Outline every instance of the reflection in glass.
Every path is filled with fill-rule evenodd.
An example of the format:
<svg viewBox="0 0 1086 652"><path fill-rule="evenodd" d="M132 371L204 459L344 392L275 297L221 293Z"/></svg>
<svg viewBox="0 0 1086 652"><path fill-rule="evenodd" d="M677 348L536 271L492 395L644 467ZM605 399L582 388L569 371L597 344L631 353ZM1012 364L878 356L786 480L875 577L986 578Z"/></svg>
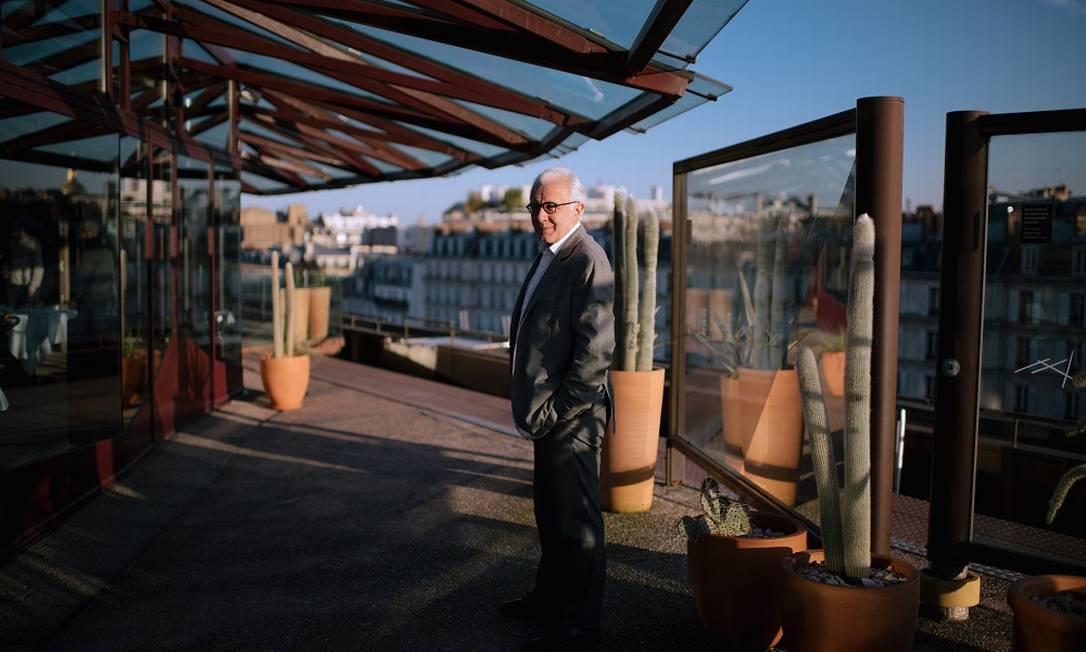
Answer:
<svg viewBox="0 0 1086 652"><path fill-rule="evenodd" d="M116 173L18 161L21 151L9 149L0 163L0 384L5 410L0 412L0 469L10 469L115 435L120 424L119 332L117 182ZM102 169L116 165L118 137L96 139L93 152L77 141L68 144L73 165L91 159L110 161ZM5 122L18 133L18 118ZM42 113L28 116L30 120L41 121Z"/></svg>
<svg viewBox="0 0 1086 652"><path fill-rule="evenodd" d="M796 346L800 342L814 349L822 367L831 431L839 431L843 417L843 333L846 317L848 261L853 213L854 136L849 135L691 172L687 178L687 211L691 232L687 267L686 322L682 327L686 359L684 415L686 428L680 435L730 469L747 477L786 505L809 505L818 511L809 458L803 456L802 406L794 366Z"/></svg>
<svg viewBox="0 0 1086 652"><path fill-rule="evenodd" d="M149 317L147 303L149 277L147 273L147 194L146 161L138 140L126 137L121 139L121 159L124 163L121 172L120 203L120 262L121 294L123 303L122 318L123 341L121 367L122 377L122 407L126 426L132 421L141 406L146 403L150 395L150 363L148 356ZM155 367L159 366L160 360L155 360Z"/></svg>
<svg viewBox="0 0 1086 652"><path fill-rule="evenodd" d="M975 539L1029 550L1086 563L1086 485L1075 488L1052 526L1044 526L1043 518L1057 480L1065 470L1086 460L1086 274L1086 132L992 137L989 152L989 198L987 259L980 401L980 439L978 443Z"/></svg>
<svg viewBox="0 0 1086 652"><path fill-rule="evenodd" d="M240 200L241 188L237 173L217 164L215 175L215 190L214 205L217 212L217 255L218 265L215 288L217 309L215 318L217 350L216 357L218 362L225 365L225 388L218 387L219 377L216 375L216 393L221 395L223 391L232 392L242 388L241 345L241 276L240 261L241 247Z"/></svg>
<svg viewBox="0 0 1086 652"><path fill-rule="evenodd" d="M210 263L208 243L209 195L209 163L179 155L175 161L178 181L180 244L180 268L178 294L178 336L177 348L179 383L179 410L184 414L198 413L210 406L211 361L210 338L211 319L210 286Z"/></svg>

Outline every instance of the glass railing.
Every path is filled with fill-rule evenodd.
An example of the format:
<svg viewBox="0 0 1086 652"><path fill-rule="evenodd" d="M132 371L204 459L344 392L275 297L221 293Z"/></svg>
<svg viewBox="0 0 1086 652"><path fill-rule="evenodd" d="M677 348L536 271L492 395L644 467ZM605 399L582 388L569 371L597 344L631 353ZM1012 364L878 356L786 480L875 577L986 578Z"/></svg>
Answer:
<svg viewBox="0 0 1086 652"><path fill-rule="evenodd" d="M1086 261L1086 125L1086 109L998 115L962 111L948 117L947 217L941 305L935 413L933 422L932 511L929 546L933 563L944 567L974 561L1030 572L1081 572L1086 566L1086 485L1074 486L1058 512L1049 514L1050 500L1063 473L1086 462ZM956 219L959 214L986 215L986 220Z"/></svg>

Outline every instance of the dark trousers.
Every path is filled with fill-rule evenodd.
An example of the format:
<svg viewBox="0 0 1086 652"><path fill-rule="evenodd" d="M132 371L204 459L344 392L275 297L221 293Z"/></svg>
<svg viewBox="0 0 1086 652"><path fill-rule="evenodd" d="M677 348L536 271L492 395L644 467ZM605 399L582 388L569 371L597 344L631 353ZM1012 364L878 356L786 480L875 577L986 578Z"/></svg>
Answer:
<svg viewBox="0 0 1086 652"><path fill-rule="evenodd" d="M534 471L533 494L535 516L542 550L533 597L541 600L556 623L576 627L597 627L600 623L605 573L605 553L604 530L599 498L600 449L607 419L607 405L603 404L570 421L559 422L551 432L534 442Z"/></svg>

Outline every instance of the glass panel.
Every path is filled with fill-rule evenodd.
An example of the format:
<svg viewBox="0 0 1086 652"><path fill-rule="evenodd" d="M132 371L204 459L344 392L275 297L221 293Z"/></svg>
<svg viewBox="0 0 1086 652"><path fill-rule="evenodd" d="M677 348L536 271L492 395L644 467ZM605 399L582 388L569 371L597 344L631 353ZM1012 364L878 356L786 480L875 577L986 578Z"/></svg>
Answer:
<svg viewBox="0 0 1086 652"><path fill-rule="evenodd" d="M71 158L72 168L62 164L43 165L18 161L20 153L9 151L0 162L0 405L7 407L0 415L0 470L12 469L117 435L120 424L120 337L118 287L117 173L79 169L78 158ZM97 157L116 165L118 136L96 139ZM37 113L24 118L37 123L53 121ZM16 118L6 122L14 132L23 131ZM75 146L74 157L88 157L84 147Z"/></svg>
<svg viewBox="0 0 1086 652"><path fill-rule="evenodd" d="M688 84L687 89L683 96L670 106L642 120L631 127L634 131L644 132L655 126L682 114L707 102L709 97L714 100L731 90L728 86L704 76L696 75L694 80Z"/></svg>
<svg viewBox="0 0 1086 652"><path fill-rule="evenodd" d="M123 343L121 364L122 378L122 407L126 429L150 398L150 374L149 355L150 316L148 308L148 288L150 277L148 272L147 207L147 179L146 150L138 139L124 137L121 142L121 159L124 163L121 171L120 192L121 293L123 306L122 315ZM155 361L156 368L161 364L161 359Z"/></svg>
<svg viewBox="0 0 1086 652"><path fill-rule="evenodd" d="M151 186L152 268L151 316L152 322L152 360L153 392L155 403L155 436L159 438L173 430L177 384L177 351L170 352L174 341L175 292L173 271L176 265L176 236L173 231L173 195L172 191L173 161L170 152L152 146Z"/></svg>
<svg viewBox="0 0 1086 652"><path fill-rule="evenodd" d="M241 188L237 172L220 164L216 167L214 204L217 212L217 235L216 239L218 263L215 288L217 304L216 319L217 364L225 365L225 392L231 392L242 389L242 370L241 349L242 345L241 278L240 255L241 249L240 202ZM224 388L219 386L220 376L215 375L216 393L221 397Z"/></svg>
<svg viewBox="0 0 1086 652"><path fill-rule="evenodd" d="M728 24L748 0L694 0L676 26L665 40L660 50L679 57L695 58L716 34Z"/></svg>
<svg viewBox="0 0 1086 652"><path fill-rule="evenodd" d="M541 140L554 129L558 128L555 124L549 121L480 104L456 99L457 103L498 123L527 135L534 140Z"/></svg>
<svg viewBox="0 0 1086 652"><path fill-rule="evenodd" d="M178 335L177 344L179 384L178 411L183 414L196 414L209 407L211 399L211 351L210 254L208 245L209 191L209 168L207 162L178 155L176 163L179 205L178 204L180 234L178 304Z"/></svg>
<svg viewBox="0 0 1086 652"><path fill-rule="evenodd" d="M687 178L688 219L692 230L688 254L686 305L686 324L682 326L686 363L683 437L726 467L756 483L783 503L817 518L817 497L804 447L802 410L794 365L796 342L811 346L821 358L831 430L840 431L843 415L842 378L835 366L846 316L848 260L853 212L854 135L849 135L690 172Z"/></svg>
<svg viewBox="0 0 1086 652"><path fill-rule="evenodd" d="M339 20L332 20L385 42L512 89L523 89L527 78L532 80L529 95L543 97L558 107L564 107L576 113L595 119L602 117L637 96L640 91L614 84L470 50Z"/></svg>
<svg viewBox="0 0 1086 652"><path fill-rule="evenodd" d="M51 3L4 3L3 36L4 46L0 52L0 59L26 68L65 84L71 84L98 79L101 46L99 42L100 29L96 26L86 28L69 19L100 12L100 0L72 0L50 10ZM24 32L24 28L46 23L54 24L59 27L47 37L34 40L31 32ZM15 11L27 7L33 7L33 13L15 15Z"/></svg>
<svg viewBox="0 0 1086 652"><path fill-rule="evenodd" d="M488 143L484 143L470 139L430 129L396 121L392 121L405 128L424 134L430 137L453 145L468 152L478 154L487 158L507 153L509 150Z"/></svg>
<svg viewBox="0 0 1086 652"><path fill-rule="evenodd" d="M1086 195L1075 193L1086 188L1086 132L992 137L989 152L989 219L980 400L980 438L978 443L974 539L1082 563L1086 562L1086 483L1074 487L1053 524L1045 526L1044 517L1056 482L1065 470L1086 462L1086 296Z"/></svg>
<svg viewBox="0 0 1086 652"><path fill-rule="evenodd" d="M547 12L597 34L625 49L630 48L656 5L656 0L627 0L623 2L609 3L592 2L591 0L533 0L532 4Z"/></svg>

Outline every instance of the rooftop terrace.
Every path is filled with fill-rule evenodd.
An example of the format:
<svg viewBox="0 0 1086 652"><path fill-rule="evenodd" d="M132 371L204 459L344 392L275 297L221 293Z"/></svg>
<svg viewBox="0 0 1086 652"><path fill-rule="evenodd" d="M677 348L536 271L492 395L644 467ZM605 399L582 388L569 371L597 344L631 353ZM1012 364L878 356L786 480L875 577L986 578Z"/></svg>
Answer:
<svg viewBox="0 0 1086 652"><path fill-rule="evenodd" d="M190 423L57 529L0 570L0 647L5 650L239 649L509 650L539 633L533 625L502 619L495 610L500 601L521 594L532 582L538 549L531 504L531 444L512 435L507 405L502 399L331 358L315 358L309 399L298 413L277 413L269 408L250 358L245 380L250 394ZM697 492L690 487L657 485L652 511L633 515L605 514L609 562L602 650L684 650L712 648L702 631L686 579L685 545L675 537L677 518L697 511ZM966 624L943 624L921 619L916 650L1009 650L1010 616L1004 601L1006 582L985 575L982 602ZM923 567L925 560L896 549L896 553Z"/></svg>

